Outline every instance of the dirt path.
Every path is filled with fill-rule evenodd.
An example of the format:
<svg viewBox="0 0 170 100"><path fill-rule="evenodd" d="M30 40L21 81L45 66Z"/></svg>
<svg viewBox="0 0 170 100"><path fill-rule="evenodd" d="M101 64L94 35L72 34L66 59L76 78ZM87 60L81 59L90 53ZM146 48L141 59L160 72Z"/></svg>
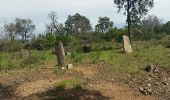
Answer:
<svg viewBox="0 0 170 100"><path fill-rule="evenodd" d="M14 89L14 93L11 94L14 94L12 95L7 96L11 99L13 95L14 95L16 96L12 98L18 97L21 98L29 98L34 95L34 96L38 97L35 99L41 100L42 98L37 96L47 93L47 91L55 89L54 88L55 84L61 82L62 80L66 80L74 78L74 73L82 73L84 79L89 79L93 78L98 74L99 74L97 65L84 65L80 67L76 67L73 69L66 72L64 76L58 76L55 72L53 68L53 64L52 64L43 65L45 66L40 69L36 70L19 70L11 71L7 73L3 74L1 74L0 79L1 84L10 85L14 86L14 84L16 84L16 88ZM83 90L79 91L72 89L68 89L61 92L61 96L64 93L74 93L69 95L71 95L77 96L75 98L83 100L90 100L88 99L96 100L100 99L99 92L103 97L107 97L111 100L156 100L156 98L152 96L144 96L139 93L138 93L127 86L118 84L115 82L110 82L103 80L99 80L101 81L93 82L89 82L85 87L81 87L86 90ZM89 92L91 91L99 91L97 92ZM1 92L0 90L0 95L2 91L2 95L3 94L2 90ZM80 94L76 93L78 92L82 94ZM76 98L79 97L80 95L80 98ZM6 99L8 98L3 97Z"/></svg>

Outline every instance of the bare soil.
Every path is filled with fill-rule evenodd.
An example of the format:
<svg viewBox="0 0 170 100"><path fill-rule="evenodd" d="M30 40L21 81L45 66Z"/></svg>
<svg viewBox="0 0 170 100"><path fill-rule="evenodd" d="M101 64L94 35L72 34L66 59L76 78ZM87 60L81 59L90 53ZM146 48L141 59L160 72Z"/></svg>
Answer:
<svg viewBox="0 0 170 100"><path fill-rule="evenodd" d="M76 65L74 69L68 70L62 75L61 73L59 74L56 73L55 68L52 67L56 64L50 63L52 64L46 64L40 68L38 69L18 69L9 71L6 73L1 73L0 76L0 100L156 100L159 98L155 95L145 95L140 92L137 88L135 88L131 87L130 80L126 80L129 84L122 82L113 72L109 70L109 66L100 63L96 64L80 64ZM64 88L60 87L56 87L56 84L62 81L63 80L68 80L76 77L84 80L87 82L82 86L84 87L66 87ZM138 87L138 85L135 85L135 87Z"/></svg>

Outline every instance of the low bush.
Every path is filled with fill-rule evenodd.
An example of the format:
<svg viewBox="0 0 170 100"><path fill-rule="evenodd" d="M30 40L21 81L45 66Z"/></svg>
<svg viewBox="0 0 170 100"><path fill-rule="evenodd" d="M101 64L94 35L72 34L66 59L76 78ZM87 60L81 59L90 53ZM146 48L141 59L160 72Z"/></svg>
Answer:
<svg viewBox="0 0 170 100"><path fill-rule="evenodd" d="M47 59L48 59L48 55L47 52L44 51L40 52L41 51L37 52L39 51L36 51L32 52L32 53L28 58L23 60L21 64L22 67L34 67L37 65L35 64L38 64ZM34 66L34 65L35 65L35 66Z"/></svg>
<svg viewBox="0 0 170 100"><path fill-rule="evenodd" d="M75 52L74 51L71 55L71 60L72 58L74 62L82 62L83 57L82 54Z"/></svg>

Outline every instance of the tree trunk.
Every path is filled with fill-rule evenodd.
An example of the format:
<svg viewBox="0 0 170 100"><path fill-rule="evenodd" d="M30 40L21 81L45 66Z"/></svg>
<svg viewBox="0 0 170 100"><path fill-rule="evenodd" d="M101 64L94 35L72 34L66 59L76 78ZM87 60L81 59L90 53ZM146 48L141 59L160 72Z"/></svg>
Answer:
<svg viewBox="0 0 170 100"><path fill-rule="evenodd" d="M60 41L56 43L56 49L55 47L56 53L57 58L58 66L62 68L62 67L66 67L65 62L65 53L63 45L64 44Z"/></svg>
<svg viewBox="0 0 170 100"><path fill-rule="evenodd" d="M127 13L127 17L128 29L128 35L130 42L131 43L132 43L131 36L131 23L130 10L129 12L130 8L130 1L128 0L128 4Z"/></svg>

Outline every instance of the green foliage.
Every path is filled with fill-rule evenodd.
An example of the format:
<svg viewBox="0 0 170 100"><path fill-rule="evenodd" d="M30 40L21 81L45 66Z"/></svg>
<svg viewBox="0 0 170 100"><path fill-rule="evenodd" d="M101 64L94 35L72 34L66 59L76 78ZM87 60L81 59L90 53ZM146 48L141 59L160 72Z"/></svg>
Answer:
<svg viewBox="0 0 170 100"><path fill-rule="evenodd" d="M77 13L76 14L72 16L70 14L68 17L65 23L65 28L67 32L67 34L80 33L85 33L91 31L92 28L90 24L90 20L84 16L81 15Z"/></svg>
<svg viewBox="0 0 170 100"><path fill-rule="evenodd" d="M71 55L71 60L72 58L74 62L82 62L83 58L82 54L75 52L74 51Z"/></svg>
<svg viewBox="0 0 170 100"><path fill-rule="evenodd" d="M108 33L103 34L103 39L107 41L116 40L114 41L121 42L122 40L122 36L126 34L127 34L127 29L112 29L107 32Z"/></svg>
<svg viewBox="0 0 170 100"><path fill-rule="evenodd" d="M3 41L5 42L0 42L0 52L4 52L2 51L7 52L15 52L21 50L22 46L21 46L20 42L16 41Z"/></svg>
<svg viewBox="0 0 170 100"><path fill-rule="evenodd" d="M32 41L31 45L33 49L42 50L45 48L47 49L54 48L56 40L56 38L54 34L49 33L46 35L40 35L36 38L33 38Z"/></svg>
<svg viewBox="0 0 170 100"><path fill-rule="evenodd" d="M68 80L64 80L56 84L57 88L58 86L67 87L74 87L81 86L83 83L83 81L79 79L75 78Z"/></svg>
<svg viewBox="0 0 170 100"><path fill-rule="evenodd" d="M98 61L102 60L103 61L113 67L109 70L113 70L119 72L117 73L126 74L137 73L143 71L143 70L147 65L152 64L157 64L161 66L162 67L166 67L170 68L170 64L169 60L170 54L169 56L170 50L169 48L165 48L165 46L163 46L163 41L168 40L170 39L168 38L166 39L151 41L146 41L148 42L143 41L133 42L133 48L134 52L130 54L121 53L121 48L113 48L112 50L102 51L95 51L88 53L81 53L81 54L83 57L83 62L90 63L94 63L95 65L96 61ZM120 45L122 45L121 43Z"/></svg>
<svg viewBox="0 0 170 100"><path fill-rule="evenodd" d="M20 58L19 53L15 53L11 52L12 53L4 52L2 53L0 53L0 71L3 70L8 70L12 69L17 68L20 66L20 60L21 62Z"/></svg>
<svg viewBox="0 0 170 100"><path fill-rule="evenodd" d="M167 22L167 23L163 25L162 30L162 32L164 32L169 35L170 35L170 21Z"/></svg>
<svg viewBox="0 0 170 100"><path fill-rule="evenodd" d="M8 53L10 52L4 52L0 53L0 71L5 70L5 71L8 70L22 68L35 68L40 67L39 65L43 63L47 60L51 58L55 59L53 58L55 57L50 56L49 53L50 52L44 51L33 51L29 52L29 57L24 59L21 59L21 55L20 52L14 52Z"/></svg>
<svg viewBox="0 0 170 100"><path fill-rule="evenodd" d="M126 12L127 18L127 22L133 25L137 25L137 24L143 16L147 14L148 13L148 9L153 7L154 5L154 1L152 0L114 0L114 2L117 6L118 7L118 11L119 13L122 9ZM127 17L129 16L130 18Z"/></svg>
<svg viewBox="0 0 170 100"><path fill-rule="evenodd" d="M56 36L56 41L62 41L64 45L64 46L68 46L70 41L71 41L69 36L63 35L59 35L61 36Z"/></svg>
<svg viewBox="0 0 170 100"><path fill-rule="evenodd" d="M33 52L32 52L30 56L28 58L23 60L21 64L22 67L34 67L35 68L37 64L43 63L41 62L45 60L48 59L49 56L47 52L43 51L42 52L38 51L40 52L35 51Z"/></svg>
<svg viewBox="0 0 170 100"><path fill-rule="evenodd" d="M30 38L32 34L35 29L35 25L33 24L32 20L28 19L24 19L16 18L15 21L15 25L17 30L16 33L21 36L23 41L25 41L29 38Z"/></svg>
<svg viewBox="0 0 170 100"><path fill-rule="evenodd" d="M111 19L107 17L99 17L99 19L98 23L95 27L95 29L97 32L101 32L104 33L108 31L113 28L113 22L109 20Z"/></svg>

